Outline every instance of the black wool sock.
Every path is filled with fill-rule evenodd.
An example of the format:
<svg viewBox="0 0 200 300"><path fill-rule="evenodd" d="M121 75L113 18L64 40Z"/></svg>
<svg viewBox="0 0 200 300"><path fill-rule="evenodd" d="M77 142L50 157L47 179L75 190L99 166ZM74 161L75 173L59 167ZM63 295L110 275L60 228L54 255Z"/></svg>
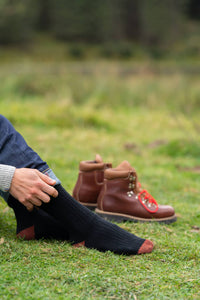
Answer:
<svg viewBox="0 0 200 300"><path fill-rule="evenodd" d="M56 220L45 212L40 209L35 209L33 213L35 233L36 239L40 239L42 238L49 239L64 240L68 241L69 239L69 234L67 230Z"/></svg>
<svg viewBox="0 0 200 300"><path fill-rule="evenodd" d="M107 221L100 217L96 222L95 226L91 229L85 242L85 246L89 248L94 248L104 252L109 250L117 254L127 254L125 255L137 254L139 249L145 241L145 239L140 238L126 231L118 226Z"/></svg>
<svg viewBox="0 0 200 300"><path fill-rule="evenodd" d="M55 198L51 197L51 201L48 203L43 203L40 208L46 212L60 222L64 228L66 228L69 233L69 240L73 243L77 243L83 241L86 237L96 217L96 215L88 209L72 198L70 194L59 184L59 185L54 186L58 193L58 197Z"/></svg>
<svg viewBox="0 0 200 300"><path fill-rule="evenodd" d="M42 204L41 208L56 219L68 230L70 241L75 244L82 244L89 248L93 248L102 251L107 251L109 250L119 254L134 254L151 252L153 247L152 242L138 237L103 219L82 205L71 197L61 185L56 185L55 187L58 192L58 198L51 198L51 202Z"/></svg>
<svg viewBox="0 0 200 300"><path fill-rule="evenodd" d="M33 212L29 212L24 205L23 205L16 199L10 195L8 200L8 204L14 211L16 219L17 225L16 232L18 237L24 238L26 240L39 239L43 238L48 239L69 240L69 236L67 230L63 228L61 224L42 210L34 208Z"/></svg>
<svg viewBox="0 0 200 300"><path fill-rule="evenodd" d="M12 196L10 195L8 199L8 205L13 209L15 214L16 220L17 225L16 230L17 235L21 232L26 229L27 230L26 235L27 239L33 239L35 238L34 227L34 223L32 213L28 212L24 205L23 205L16 199Z"/></svg>

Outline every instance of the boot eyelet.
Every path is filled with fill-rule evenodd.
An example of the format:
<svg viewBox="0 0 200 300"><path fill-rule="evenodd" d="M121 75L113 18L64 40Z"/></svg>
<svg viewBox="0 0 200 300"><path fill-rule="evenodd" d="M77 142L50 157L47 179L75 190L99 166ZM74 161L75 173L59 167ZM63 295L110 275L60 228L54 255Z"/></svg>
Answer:
<svg viewBox="0 0 200 300"><path fill-rule="evenodd" d="M135 187L135 185L131 183L130 183L129 182L129 187L128 185L129 189L131 189Z"/></svg>
<svg viewBox="0 0 200 300"><path fill-rule="evenodd" d="M133 195L133 191L128 191L130 192L127 192L128 197L132 197Z"/></svg>

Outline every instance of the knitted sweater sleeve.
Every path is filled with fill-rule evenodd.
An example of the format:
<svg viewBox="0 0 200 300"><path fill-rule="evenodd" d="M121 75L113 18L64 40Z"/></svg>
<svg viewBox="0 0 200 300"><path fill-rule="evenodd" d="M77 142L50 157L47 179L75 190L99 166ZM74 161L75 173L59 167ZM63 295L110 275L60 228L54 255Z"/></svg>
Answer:
<svg viewBox="0 0 200 300"><path fill-rule="evenodd" d="M7 192L10 188L10 187L14 173L16 168L12 166L1 164L0 165L0 190L5 191L3 192Z"/></svg>

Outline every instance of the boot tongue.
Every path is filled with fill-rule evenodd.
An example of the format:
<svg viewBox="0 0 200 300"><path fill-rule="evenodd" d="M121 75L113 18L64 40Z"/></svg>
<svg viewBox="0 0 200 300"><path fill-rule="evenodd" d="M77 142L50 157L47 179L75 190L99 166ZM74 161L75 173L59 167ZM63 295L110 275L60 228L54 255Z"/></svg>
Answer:
<svg viewBox="0 0 200 300"><path fill-rule="evenodd" d="M121 171L119 170L131 171L136 172L136 170L132 167L128 161L124 161L115 169L117 170ZM138 193L142 191L141 185L138 181L136 176L136 192Z"/></svg>
<svg viewBox="0 0 200 300"><path fill-rule="evenodd" d="M130 164L128 161L124 161L119 165L117 166L116 170L124 170L131 171L135 171L135 170Z"/></svg>
<svg viewBox="0 0 200 300"><path fill-rule="evenodd" d="M98 163L103 163L103 160L99 154L96 154L95 158L95 162Z"/></svg>

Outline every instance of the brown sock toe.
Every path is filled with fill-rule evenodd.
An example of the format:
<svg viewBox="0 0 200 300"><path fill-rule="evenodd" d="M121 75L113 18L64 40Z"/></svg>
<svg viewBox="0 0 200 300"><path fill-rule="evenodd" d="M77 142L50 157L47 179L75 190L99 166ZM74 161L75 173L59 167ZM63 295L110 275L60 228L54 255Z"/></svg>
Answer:
<svg viewBox="0 0 200 300"><path fill-rule="evenodd" d="M35 239L35 234L34 225L32 226L27 228L21 231L17 234L17 238L21 238L25 240L31 240Z"/></svg>
<svg viewBox="0 0 200 300"><path fill-rule="evenodd" d="M84 241L71 245L75 248L84 247L85 245L85 241Z"/></svg>
<svg viewBox="0 0 200 300"><path fill-rule="evenodd" d="M149 240L145 240L141 247L139 248L138 253L139 254L151 253L153 249L153 245L154 246L152 242Z"/></svg>

